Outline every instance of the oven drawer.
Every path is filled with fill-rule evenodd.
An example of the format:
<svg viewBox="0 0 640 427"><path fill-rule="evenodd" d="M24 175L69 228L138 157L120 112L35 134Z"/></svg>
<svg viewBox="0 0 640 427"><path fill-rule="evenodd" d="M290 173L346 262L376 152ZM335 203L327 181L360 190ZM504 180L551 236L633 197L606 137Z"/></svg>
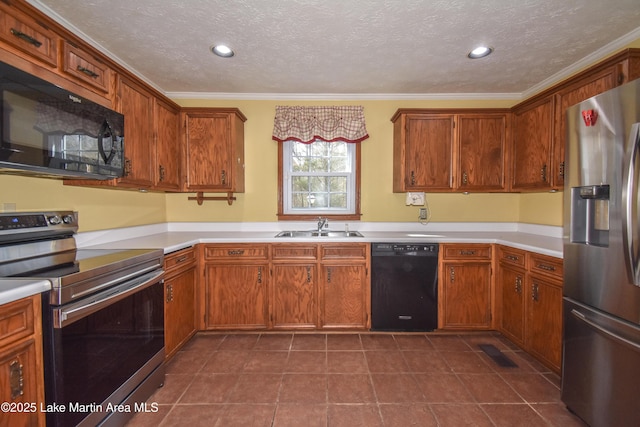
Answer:
<svg viewBox="0 0 640 427"><path fill-rule="evenodd" d="M34 318L34 302L33 298L40 298L40 295L29 298L25 298L0 306L0 349L11 343L34 334L35 329Z"/></svg>

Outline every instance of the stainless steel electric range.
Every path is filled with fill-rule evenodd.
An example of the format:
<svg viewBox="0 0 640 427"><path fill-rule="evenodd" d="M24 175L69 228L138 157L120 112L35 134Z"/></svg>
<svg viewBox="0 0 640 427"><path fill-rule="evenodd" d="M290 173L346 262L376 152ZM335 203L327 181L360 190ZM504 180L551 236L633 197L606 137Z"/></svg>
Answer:
<svg viewBox="0 0 640 427"><path fill-rule="evenodd" d="M98 250L77 248L74 236L78 228L78 214L71 211L0 213L0 277L26 277L43 278L51 281L52 289L43 294L43 331L46 408L53 408L47 414L47 426L121 426L138 411L149 410L144 402L164 381L164 348L163 251L150 249L134 250Z"/></svg>

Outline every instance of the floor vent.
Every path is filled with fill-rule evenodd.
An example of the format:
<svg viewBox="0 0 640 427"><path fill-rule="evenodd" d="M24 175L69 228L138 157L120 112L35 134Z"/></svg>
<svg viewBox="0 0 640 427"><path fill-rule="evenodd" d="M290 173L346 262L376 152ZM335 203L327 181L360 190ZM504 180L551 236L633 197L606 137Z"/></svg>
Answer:
<svg viewBox="0 0 640 427"><path fill-rule="evenodd" d="M497 364L502 367L517 367L518 365L505 355L497 348L493 345L489 344L479 344L480 349L490 357Z"/></svg>

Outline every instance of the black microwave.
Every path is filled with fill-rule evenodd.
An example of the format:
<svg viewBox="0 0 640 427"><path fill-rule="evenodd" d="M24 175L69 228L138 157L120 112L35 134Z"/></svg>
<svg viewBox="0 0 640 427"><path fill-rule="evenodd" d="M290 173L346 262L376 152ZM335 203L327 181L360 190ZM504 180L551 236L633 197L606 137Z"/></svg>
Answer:
<svg viewBox="0 0 640 427"><path fill-rule="evenodd" d="M124 168L124 116L119 113L11 66L0 62L0 134L2 138L0 144L0 173L22 174L58 178L107 179L122 177Z"/></svg>

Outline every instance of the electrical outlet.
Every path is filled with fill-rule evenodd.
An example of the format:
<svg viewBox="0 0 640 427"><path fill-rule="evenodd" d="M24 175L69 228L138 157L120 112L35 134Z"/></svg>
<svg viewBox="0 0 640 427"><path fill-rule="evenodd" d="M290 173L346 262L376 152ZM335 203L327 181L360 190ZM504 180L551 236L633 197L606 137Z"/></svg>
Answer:
<svg viewBox="0 0 640 427"><path fill-rule="evenodd" d="M420 208L419 211L419 219L422 220L426 220L427 218L427 209L425 208Z"/></svg>

